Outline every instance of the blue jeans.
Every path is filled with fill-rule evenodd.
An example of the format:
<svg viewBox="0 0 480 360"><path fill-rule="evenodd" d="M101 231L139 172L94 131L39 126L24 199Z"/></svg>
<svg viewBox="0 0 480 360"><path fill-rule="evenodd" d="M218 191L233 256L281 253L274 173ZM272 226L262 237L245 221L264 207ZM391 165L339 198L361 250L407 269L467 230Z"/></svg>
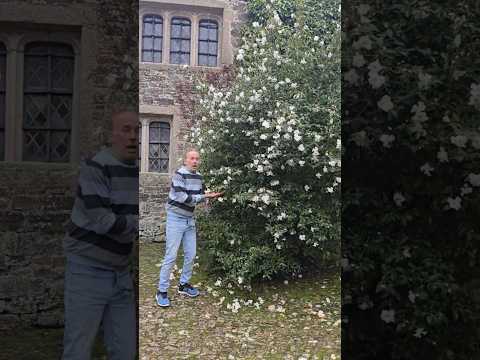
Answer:
<svg viewBox="0 0 480 360"><path fill-rule="evenodd" d="M65 272L65 288L64 292L65 319L63 360L90 360L94 341L102 321L104 340L110 360L134 360L136 355L137 324L136 319L136 305L131 275L128 270L119 272L90 266L70 261L67 261Z"/></svg>
<svg viewBox="0 0 480 360"><path fill-rule="evenodd" d="M182 284L188 283L192 275L194 262L196 254L196 229L194 217L185 217L177 214L171 211L167 211L166 230L166 249L164 258L160 272L158 288L159 292L166 292L170 285L170 275L177 258L177 253L181 243L183 240L184 262L180 282Z"/></svg>

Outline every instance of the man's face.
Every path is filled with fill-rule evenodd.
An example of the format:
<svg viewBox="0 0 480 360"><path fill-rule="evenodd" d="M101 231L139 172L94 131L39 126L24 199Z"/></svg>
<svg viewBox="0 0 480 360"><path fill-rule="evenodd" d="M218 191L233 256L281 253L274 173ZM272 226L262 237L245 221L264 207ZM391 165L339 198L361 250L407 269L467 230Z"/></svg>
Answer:
<svg viewBox="0 0 480 360"><path fill-rule="evenodd" d="M195 151L191 151L187 153L185 160L185 164L188 168L196 171L198 167L200 159L199 154L199 153Z"/></svg>
<svg viewBox="0 0 480 360"><path fill-rule="evenodd" d="M112 128L112 147L121 158L127 160L136 160L138 157L138 136L139 132L138 115L132 112L121 112L113 115L112 120L113 124Z"/></svg>

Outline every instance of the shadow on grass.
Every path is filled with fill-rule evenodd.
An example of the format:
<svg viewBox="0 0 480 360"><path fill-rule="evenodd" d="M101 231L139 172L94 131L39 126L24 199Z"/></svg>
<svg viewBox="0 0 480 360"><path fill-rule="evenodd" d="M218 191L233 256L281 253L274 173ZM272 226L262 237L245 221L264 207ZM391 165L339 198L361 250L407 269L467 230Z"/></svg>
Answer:
<svg viewBox="0 0 480 360"><path fill-rule="evenodd" d="M11 330L6 333L1 334L1 342L0 359L11 360L54 360L61 359L63 350L63 328L33 328L27 328ZM106 360L107 358L105 349L100 335L98 334L92 354L92 360Z"/></svg>

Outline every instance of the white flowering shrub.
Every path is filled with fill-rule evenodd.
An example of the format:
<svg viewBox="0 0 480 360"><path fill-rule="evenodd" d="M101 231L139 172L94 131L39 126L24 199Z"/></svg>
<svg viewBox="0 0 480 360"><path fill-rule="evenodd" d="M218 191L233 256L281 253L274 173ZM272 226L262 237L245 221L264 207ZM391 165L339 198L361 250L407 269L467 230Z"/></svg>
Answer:
<svg viewBox="0 0 480 360"><path fill-rule="evenodd" d="M479 161L480 140L479 129L480 75L478 61L480 29L476 23L480 9L475 1L441 2L382 1L378 2L353 1L344 19L342 106L345 110L342 130L344 135L342 222L344 226L342 233L343 270L342 283L344 329L348 335L341 348L361 359L379 358L400 359L432 358L439 359L469 359L478 357L478 327L479 299L474 297L478 284L471 280L478 271L479 224L476 216L478 207L480 178Z"/></svg>
<svg viewBox="0 0 480 360"><path fill-rule="evenodd" d="M339 214L341 150L340 129L340 41L339 2L312 2L311 6L298 6L293 14L282 13L278 3L257 2L251 4L256 9L262 9L261 13L252 12L252 22L244 31L242 44L236 55L233 80L225 87L203 83L198 86L200 98L196 113L198 120L191 130L189 141L195 144L200 150L202 161L201 169L206 181L207 189L214 191L225 190L225 196L213 202L205 219L200 219L200 234L205 241L211 262L211 267L242 286L252 281L293 274L315 267L338 254L339 240ZM314 10L319 14L314 23L305 15ZM282 21L287 16L291 21Z"/></svg>

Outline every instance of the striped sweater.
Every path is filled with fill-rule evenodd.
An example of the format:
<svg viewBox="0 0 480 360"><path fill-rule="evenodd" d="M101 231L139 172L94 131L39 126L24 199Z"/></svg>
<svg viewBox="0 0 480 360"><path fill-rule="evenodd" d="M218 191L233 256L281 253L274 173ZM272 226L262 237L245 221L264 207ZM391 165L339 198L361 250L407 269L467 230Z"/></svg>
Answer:
<svg viewBox="0 0 480 360"><path fill-rule="evenodd" d="M66 227L67 232L64 241L64 250L67 257L76 262L112 269L121 269L126 267L135 241L138 235L138 197L139 187L138 164L127 164L117 159L112 153L111 149L103 149L92 158L85 161L81 166L78 182L77 192L70 220Z"/></svg>
<svg viewBox="0 0 480 360"><path fill-rule="evenodd" d="M203 183L203 179L201 174L197 172L191 171L185 166L181 166L173 175L166 208L167 211L172 211L180 215L188 217L193 217L195 205L205 200L205 187Z"/></svg>

